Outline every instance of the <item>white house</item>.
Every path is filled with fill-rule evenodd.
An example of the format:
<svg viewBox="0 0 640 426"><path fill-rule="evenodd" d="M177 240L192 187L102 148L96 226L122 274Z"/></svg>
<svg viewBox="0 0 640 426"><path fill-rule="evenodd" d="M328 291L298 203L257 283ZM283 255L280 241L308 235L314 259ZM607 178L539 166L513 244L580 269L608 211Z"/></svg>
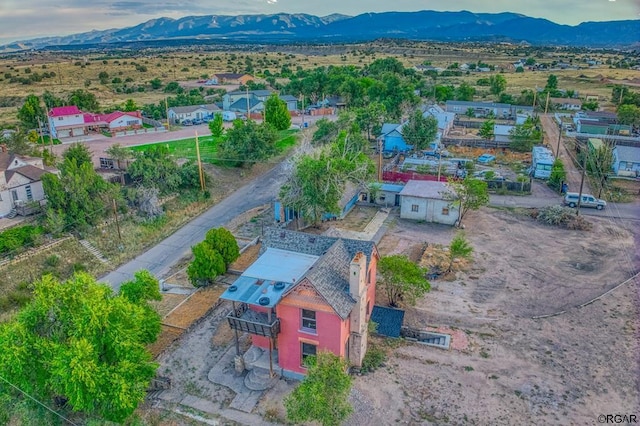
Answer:
<svg viewBox="0 0 640 426"><path fill-rule="evenodd" d="M508 125L494 125L494 141L499 142L508 142L511 140L510 137L510 133L514 126Z"/></svg>
<svg viewBox="0 0 640 426"><path fill-rule="evenodd" d="M34 201L40 201L45 198L41 180L41 176L47 172L55 172L55 170L47 170L44 166L41 158L35 158L17 155L8 153L4 145L0 145L0 217L8 216L15 207Z"/></svg>
<svg viewBox="0 0 640 426"><path fill-rule="evenodd" d="M178 123L184 120L203 119L208 117L212 117L214 113L221 110L216 104L207 104L205 105L198 105L188 106L172 107L168 109L169 119L174 123Z"/></svg>
<svg viewBox="0 0 640 426"><path fill-rule="evenodd" d="M459 208L446 199L445 194L453 191L445 182L409 180L400 193L400 217L404 219L420 220L432 223L438 223L450 225L455 225L459 218Z"/></svg>
<svg viewBox="0 0 640 426"><path fill-rule="evenodd" d="M55 107L50 110L48 115L49 127L52 138L61 138L75 136L81 136L86 134L86 130L84 114L77 106L65 106L61 107Z"/></svg>
<svg viewBox="0 0 640 426"><path fill-rule="evenodd" d="M553 106L558 109L578 111L582 109L582 102L580 99L570 98L550 98L550 101Z"/></svg>
<svg viewBox="0 0 640 426"><path fill-rule="evenodd" d="M441 137L446 137L447 133L453 128L456 113L451 112L447 112L438 105L434 104L425 107L423 111L423 117L433 116L437 120L438 124L438 129Z"/></svg>

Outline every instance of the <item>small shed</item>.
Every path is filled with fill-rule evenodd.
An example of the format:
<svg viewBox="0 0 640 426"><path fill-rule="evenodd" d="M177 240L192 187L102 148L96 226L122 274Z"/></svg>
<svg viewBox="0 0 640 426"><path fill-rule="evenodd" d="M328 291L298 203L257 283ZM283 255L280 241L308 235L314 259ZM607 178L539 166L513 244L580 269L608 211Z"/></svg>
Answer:
<svg viewBox="0 0 640 426"><path fill-rule="evenodd" d="M453 192L446 182L409 180L400 193L400 218L418 220L434 223L438 223L450 225L455 225L459 218L459 207L448 201L445 194Z"/></svg>

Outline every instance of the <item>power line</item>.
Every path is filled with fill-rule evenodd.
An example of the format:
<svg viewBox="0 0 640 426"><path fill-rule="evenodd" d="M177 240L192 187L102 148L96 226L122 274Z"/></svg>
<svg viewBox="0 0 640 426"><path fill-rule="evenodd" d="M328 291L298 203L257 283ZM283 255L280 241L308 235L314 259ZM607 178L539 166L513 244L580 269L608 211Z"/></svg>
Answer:
<svg viewBox="0 0 640 426"><path fill-rule="evenodd" d="M7 383L10 386L17 390L24 395L44 408L62 419L74 426L80 426L75 423L49 407L24 391L17 386L10 382L6 379L0 375L0 379Z"/></svg>

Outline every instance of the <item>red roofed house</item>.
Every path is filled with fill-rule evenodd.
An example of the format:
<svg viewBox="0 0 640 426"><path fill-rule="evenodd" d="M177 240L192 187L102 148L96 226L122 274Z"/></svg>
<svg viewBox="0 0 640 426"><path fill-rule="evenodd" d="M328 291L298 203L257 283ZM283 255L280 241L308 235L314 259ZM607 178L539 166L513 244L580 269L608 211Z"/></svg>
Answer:
<svg viewBox="0 0 640 426"><path fill-rule="evenodd" d="M22 210L20 208L31 202L39 202L45 198L41 180L41 176L48 172L57 172L53 169L46 169L41 158L35 158L8 153L5 145L0 145L0 217L8 216L16 216L12 212L15 208L19 214Z"/></svg>
<svg viewBox="0 0 640 426"><path fill-rule="evenodd" d="M75 106L53 107L49 113L49 126L52 137L57 138L62 138L87 135L90 132L100 132L106 130L113 134L114 132L141 128L143 124L140 111L128 112L115 111L109 114L102 114L84 113Z"/></svg>

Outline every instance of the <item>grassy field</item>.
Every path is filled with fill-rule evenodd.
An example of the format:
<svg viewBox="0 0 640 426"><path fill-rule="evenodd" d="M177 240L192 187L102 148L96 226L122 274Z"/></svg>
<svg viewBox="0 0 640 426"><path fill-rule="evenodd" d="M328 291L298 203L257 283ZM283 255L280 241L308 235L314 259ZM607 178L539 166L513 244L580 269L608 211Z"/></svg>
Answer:
<svg viewBox="0 0 640 426"><path fill-rule="evenodd" d="M193 160L197 160L196 145L196 138L187 138L180 140L142 145L131 147L132 151L143 152L153 146L160 144L166 146L169 150L170 154L177 158L183 158ZM198 138L198 143L202 162L205 163L220 165L216 158L218 144L224 140L224 137L215 138L212 136L203 136ZM276 147L279 153L283 153L296 144L298 130L287 130L279 132L279 139L276 143Z"/></svg>

